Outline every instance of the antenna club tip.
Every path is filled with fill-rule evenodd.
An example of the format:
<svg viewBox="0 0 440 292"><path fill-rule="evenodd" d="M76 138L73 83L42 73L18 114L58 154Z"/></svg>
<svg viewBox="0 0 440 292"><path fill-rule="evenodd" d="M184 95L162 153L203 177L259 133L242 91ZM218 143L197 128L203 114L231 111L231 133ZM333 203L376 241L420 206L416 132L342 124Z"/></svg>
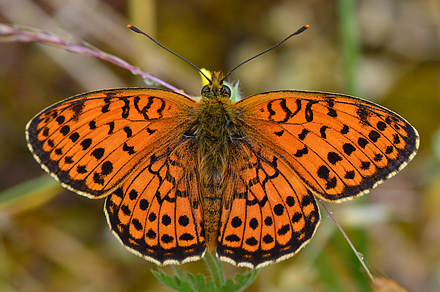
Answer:
<svg viewBox="0 0 440 292"><path fill-rule="evenodd" d="M307 29L311 26L307 24L303 26L305 27L303 28Z"/></svg>
<svg viewBox="0 0 440 292"><path fill-rule="evenodd" d="M128 28L135 32L140 33L142 33L138 28L130 24L128 24L127 27Z"/></svg>

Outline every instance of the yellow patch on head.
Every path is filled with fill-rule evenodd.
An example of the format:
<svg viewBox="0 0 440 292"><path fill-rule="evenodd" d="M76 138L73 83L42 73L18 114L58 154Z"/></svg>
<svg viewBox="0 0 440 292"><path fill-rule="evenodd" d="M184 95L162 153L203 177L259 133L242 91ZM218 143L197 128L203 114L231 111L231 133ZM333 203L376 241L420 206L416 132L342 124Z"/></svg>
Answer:
<svg viewBox="0 0 440 292"><path fill-rule="evenodd" d="M211 80L212 73L208 69L202 68L201 67L201 72L206 75L206 77L210 78ZM209 84L210 83L209 80L206 79L205 76L203 76L200 72L200 74L202 81L202 87Z"/></svg>

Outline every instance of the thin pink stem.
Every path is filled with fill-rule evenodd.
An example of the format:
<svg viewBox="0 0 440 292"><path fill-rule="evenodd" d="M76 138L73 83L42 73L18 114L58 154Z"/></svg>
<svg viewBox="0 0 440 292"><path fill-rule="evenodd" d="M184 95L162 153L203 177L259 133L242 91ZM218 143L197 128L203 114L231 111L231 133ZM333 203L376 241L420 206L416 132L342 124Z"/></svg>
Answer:
<svg viewBox="0 0 440 292"><path fill-rule="evenodd" d="M141 70L118 57L104 52L82 41L83 44L78 44L66 41L51 33L38 30L31 28L15 28L11 26L0 24L0 41L7 42L35 42L58 47L70 52L94 57L108 62L130 71L135 75L139 75L146 79L153 81L153 82L171 90L192 98L192 97L173 86Z"/></svg>

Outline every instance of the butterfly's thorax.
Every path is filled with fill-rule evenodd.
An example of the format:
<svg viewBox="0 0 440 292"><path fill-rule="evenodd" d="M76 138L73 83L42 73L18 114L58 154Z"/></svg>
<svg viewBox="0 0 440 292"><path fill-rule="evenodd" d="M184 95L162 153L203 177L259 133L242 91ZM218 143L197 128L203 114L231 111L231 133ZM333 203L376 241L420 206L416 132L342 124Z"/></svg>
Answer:
<svg viewBox="0 0 440 292"><path fill-rule="evenodd" d="M230 148L235 126L235 116L233 112L232 103L229 95L223 93L215 90L219 89L213 81L212 89L208 95L203 95L198 108L197 117L196 133L198 137L198 159L200 186L203 205L205 238L209 249L211 249L216 245L217 241L222 206L224 182L223 182L227 168ZM219 80L214 77L213 80Z"/></svg>

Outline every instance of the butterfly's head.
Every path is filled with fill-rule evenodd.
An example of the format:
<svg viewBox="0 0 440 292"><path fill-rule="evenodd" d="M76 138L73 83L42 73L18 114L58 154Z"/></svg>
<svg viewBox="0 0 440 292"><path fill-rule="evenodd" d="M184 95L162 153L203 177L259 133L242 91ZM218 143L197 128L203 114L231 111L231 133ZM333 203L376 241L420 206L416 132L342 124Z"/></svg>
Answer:
<svg viewBox="0 0 440 292"><path fill-rule="evenodd" d="M228 86L223 84L224 77L223 73L219 71L214 71L211 75L211 79L209 80L209 84L203 86L201 93L203 97L215 99L216 98L230 98L231 94L231 90Z"/></svg>

